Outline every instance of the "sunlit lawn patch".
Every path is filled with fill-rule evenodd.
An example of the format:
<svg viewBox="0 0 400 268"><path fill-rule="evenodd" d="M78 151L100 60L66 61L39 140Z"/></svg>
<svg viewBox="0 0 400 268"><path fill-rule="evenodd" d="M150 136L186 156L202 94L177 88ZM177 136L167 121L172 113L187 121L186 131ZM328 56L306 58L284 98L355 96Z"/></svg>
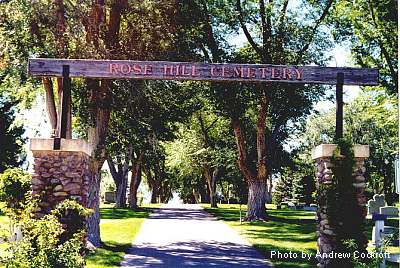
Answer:
<svg viewBox="0 0 400 268"><path fill-rule="evenodd" d="M284 209L277 210L274 206L268 206L268 212L270 219L265 222L256 222L252 223L244 222L240 224L240 218L239 205L225 204L220 204L218 209L212 209L207 205L202 205L219 219L224 221L236 230L243 236L267 258L271 260L276 267L315 267L317 262L315 258L317 248L315 231L316 229L315 212ZM367 230L368 237L371 237L372 227L372 221L367 221ZM309 260L306 258L302 258L302 253L312 253L313 258ZM390 220L388 224L393 225L398 225L398 220ZM272 251L288 254L284 256L278 256L278 254L272 254ZM242 217L246 212L246 206L242 204ZM297 258L293 258L295 253L297 253Z"/></svg>
<svg viewBox="0 0 400 268"><path fill-rule="evenodd" d="M148 217L152 209L147 206L138 211L134 211L129 209L114 209L109 205L105 205L100 209L101 217L100 230L102 242L105 243L103 247L98 249L93 253L89 254L86 259L87 263L86 267L93 268L102 268L119 266L119 264L122 260L126 250L130 247L133 240L139 231L144 219ZM151 207L155 207L153 204Z"/></svg>

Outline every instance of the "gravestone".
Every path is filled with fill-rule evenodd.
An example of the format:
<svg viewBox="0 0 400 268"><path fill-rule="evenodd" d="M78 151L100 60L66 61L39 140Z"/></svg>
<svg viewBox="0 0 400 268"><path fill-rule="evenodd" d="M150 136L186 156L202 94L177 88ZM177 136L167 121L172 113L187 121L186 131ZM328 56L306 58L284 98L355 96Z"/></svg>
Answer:
<svg viewBox="0 0 400 268"><path fill-rule="evenodd" d="M305 211L316 211L318 210L318 206L315 204L310 204L310 206L304 206L303 209Z"/></svg>
<svg viewBox="0 0 400 268"><path fill-rule="evenodd" d="M368 215L377 214L381 213L380 212L380 208L386 206L384 195L382 193L381 195L375 194L372 199L368 201Z"/></svg>
<svg viewBox="0 0 400 268"><path fill-rule="evenodd" d="M115 203L116 201L116 196L115 192L105 192L105 202L108 203Z"/></svg>
<svg viewBox="0 0 400 268"><path fill-rule="evenodd" d="M287 201L287 204L288 208L292 209L296 209L296 207L295 203L289 201L288 203Z"/></svg>
<svg viewBox="0 0 400 268"><path fill-rule="evenodd" d="M380 214L382 214L386 215L390 217L391 216L399 216L399 209L397 207L391 206L383 206L385 207L380 207L379 212L380 210Z"/></svg>

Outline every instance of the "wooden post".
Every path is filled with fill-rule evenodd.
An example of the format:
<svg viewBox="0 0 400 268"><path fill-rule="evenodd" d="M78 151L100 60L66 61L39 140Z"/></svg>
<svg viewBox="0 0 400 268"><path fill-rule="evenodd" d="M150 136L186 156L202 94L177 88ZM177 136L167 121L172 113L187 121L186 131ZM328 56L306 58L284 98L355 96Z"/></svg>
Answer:
<svg viewBox="0 0 400 268"><path fill-rule="evenodd" d="M60 133L59 137L62 138L66 138L68 119L68 108L69 110L68 103L69 105L68 100L70 99L71 93L70 85L71 83L69 75L70 73L70 69L69 65L63 65L63 85L61 97L61 120Z"/></svg>
<svg viewBox="0 0 400 268"><path fill-rule="evenodd" d="M339 73L337 74L336 95L336 124L335 139L337 140L341 138L343 138L343 91L344 77L344 73Z"/></svg>

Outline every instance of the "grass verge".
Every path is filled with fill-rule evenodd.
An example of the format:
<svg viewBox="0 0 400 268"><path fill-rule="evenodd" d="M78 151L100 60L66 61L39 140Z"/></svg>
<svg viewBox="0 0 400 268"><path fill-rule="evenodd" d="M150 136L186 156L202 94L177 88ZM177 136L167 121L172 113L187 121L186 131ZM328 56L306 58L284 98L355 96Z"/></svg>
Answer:
<svg viewBox="0 0 400 268"><path fill-rule="evenodd" d="M268 213L271 219L265 222L246 222L240 223L240 214L239 205L227 204L220 204L218 208L214 209L207 205L202 205L206 210L225 222L233 228L245 238L277 267L285 268L294 267L316 267L317 262L314 257L316 253L317 246L315 233L316 229L315 212L304 211L284 209L277 210L274 206L269 205ZM372 222L367 220L367 226L366 230L369 238L371 237L372 227ZM246 206L241 205L243 217L246 212ZM398 221L390 220L390 225L398 225ZM309 260L306 254L312 254Z"/></svg>
<svg viewBox="0 0 400 268"><path fill-rule="evenodd" d="M139 231L144 219L148 217L152 210L155 206L153 205L140 208L137 212L129 209L116 209L108 205L103 205L100 209L101 218L100 229L101 238L104 246L89 254L86 259L86 267L91 268L102 268L117 267L122 260L125 253L128 248L131 247L132 242Z"/></svg>

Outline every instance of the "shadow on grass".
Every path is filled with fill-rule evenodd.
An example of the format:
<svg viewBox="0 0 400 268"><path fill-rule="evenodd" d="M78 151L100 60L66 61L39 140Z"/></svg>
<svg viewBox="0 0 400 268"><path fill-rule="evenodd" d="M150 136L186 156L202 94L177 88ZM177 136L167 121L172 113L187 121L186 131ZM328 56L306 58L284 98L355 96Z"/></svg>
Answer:
<svg viewBox="0 0 400 268"><path fill-rule="evenodd" d="M275 267L285 268L288 267L316 267L317 263L317 259L315 258L316 254L316 250L304 250L302 251L298 249L289 249L286 247L280 247L276 245L267 244L263 243L264 244L254 244L254 247L258 249L263 255L273 263ZM311 258L308 257L311 256Z"/></svg>
<svg viewBox="0 0 400 268"><path fill-rule="evenodd" d="M129 229L130 233L124 233L127 228L118 228L118 224L125 224L127 219L143 219L148 217L150 213L157 209L155 208L139 208L136 210L106 207L104 208L100 208L100 213L101 219L111 219L112 221L104 225L100 225L102 236L103 244L101 248L97 248L94 252L89 253L86 257L86 261L89 267L100 267L98 268L118 267L125 254L131 246L131 236L133 238L138 229L136 228ZM129 237L129 243L123 242L120 243L113 241L116 237L122 237L120 236ZM134 224L140 224L140 221L135 221ZM111 227L115 224L115 228Z"/></svg>
<svg viewBox="0 0 400 268"><path fill-rule="evenodd" d="M101 219L118 219L139 218L147 218L149 214L150 213L157 208L139 208L135 210L133 210L126 208L100 208L100 211Z"/></svg>
<svg viewBox="0 0 400 268"><path fill-rule="evenodd" d="M281 267L285 268L292 267L316 267L317 262L316 257L316 227L315 212L304 211L285 209L276 210L272 209L268 209L268 220L264 222L244 222L240 229L241 233L253 242L253 244L263 255L274 263L275 267ZM207 208L206 210L215 215L218 219L229 222L238 222L240 217L239 209L236 207L218 208L217 209ZM375 223L367 219L365 227L365 231L368 238L371 238L372 228ZM385 221L385 225L390 226L398 226L400 220L396 219L389 219ZM242 209L242 217L245 216L246 211ZM310 260L305 253L312 254Z"/></svg>
<svg viewBox="0 0 400 268"><path fill-rule="evenodd" d="M305 219L290 219L274 216L270 216L268 221L264 222L258 222L244 223L247 225L252 226L256 226L259 228L250 228L246 233L247 236L258 241L264 241L261 243L256 243L253 245L275 264L275 267L313 267L317 264L317 260L315 258L316 250L310 249L304 246L307 243L312 243L316 241L316 233L315 235L316 225L315 220ZM308 259L308 254L312 254L312 258Z"/></svg>
<svg viewBox="0 0 400 268"><path fill-rule="evenodd" d="M287 218L291 218L298 219L307 218L307 220L314 220L315 222L315 218L316 212L307 211L303 211L286 209L282 209L280 210L267 210L267 212L270 216L274 216ZM313 217L313 219L310 219L310 217Z"/></svg>
<svg viewBox="0 0 400 268"><path fill-rule="evenodd" d="M206 211L212 214L218 218L219 220L228 221L238 221L240 216L240 215L238 210L234 208L205 208Z"/></svg>
<svg viewBox="0 0 400 268"><path fill-rule="evenodd" d="M286 209L282 210L268 210L268 221L244 222L240 228L241 233L244 234L263 255L274 263L275 267L315 267L317 263L315 256L316 250L311 248L310 243L316 243L316 236L315 232L316 228L315 212L288 210ZM238 208L229 208L205 209L215 215L218 219L229 222L238 221L240 214ZM247 211L242 210L242 218ZM312 254L310 260L306 254Z"/></svg>
<svg viewBox="0 0 400 268"><path fill-rule="evenodd" d="M290 223L316 223L315 216L315 212L304 211L288 210L267 210L269 220ZM215 215L218 219L226 221L237 221L240 217L240 213L238 209L234 207L229 208L206 208L207 211ZM244 217L246 213L246 210L242 210L242 217Z"/></svg>
<svg viewBox="0 0 400 268"><path fill-rule="evenodd" d="M131 246L130 244L120 244L113 242L107 242L102 244L104 245L100 248L97 248L95 252L92 252L87 255L87 261L94 263L97 265L101 266L112 267L119 266L120 263L123 258L123 257L127 251Z"/></svg>

